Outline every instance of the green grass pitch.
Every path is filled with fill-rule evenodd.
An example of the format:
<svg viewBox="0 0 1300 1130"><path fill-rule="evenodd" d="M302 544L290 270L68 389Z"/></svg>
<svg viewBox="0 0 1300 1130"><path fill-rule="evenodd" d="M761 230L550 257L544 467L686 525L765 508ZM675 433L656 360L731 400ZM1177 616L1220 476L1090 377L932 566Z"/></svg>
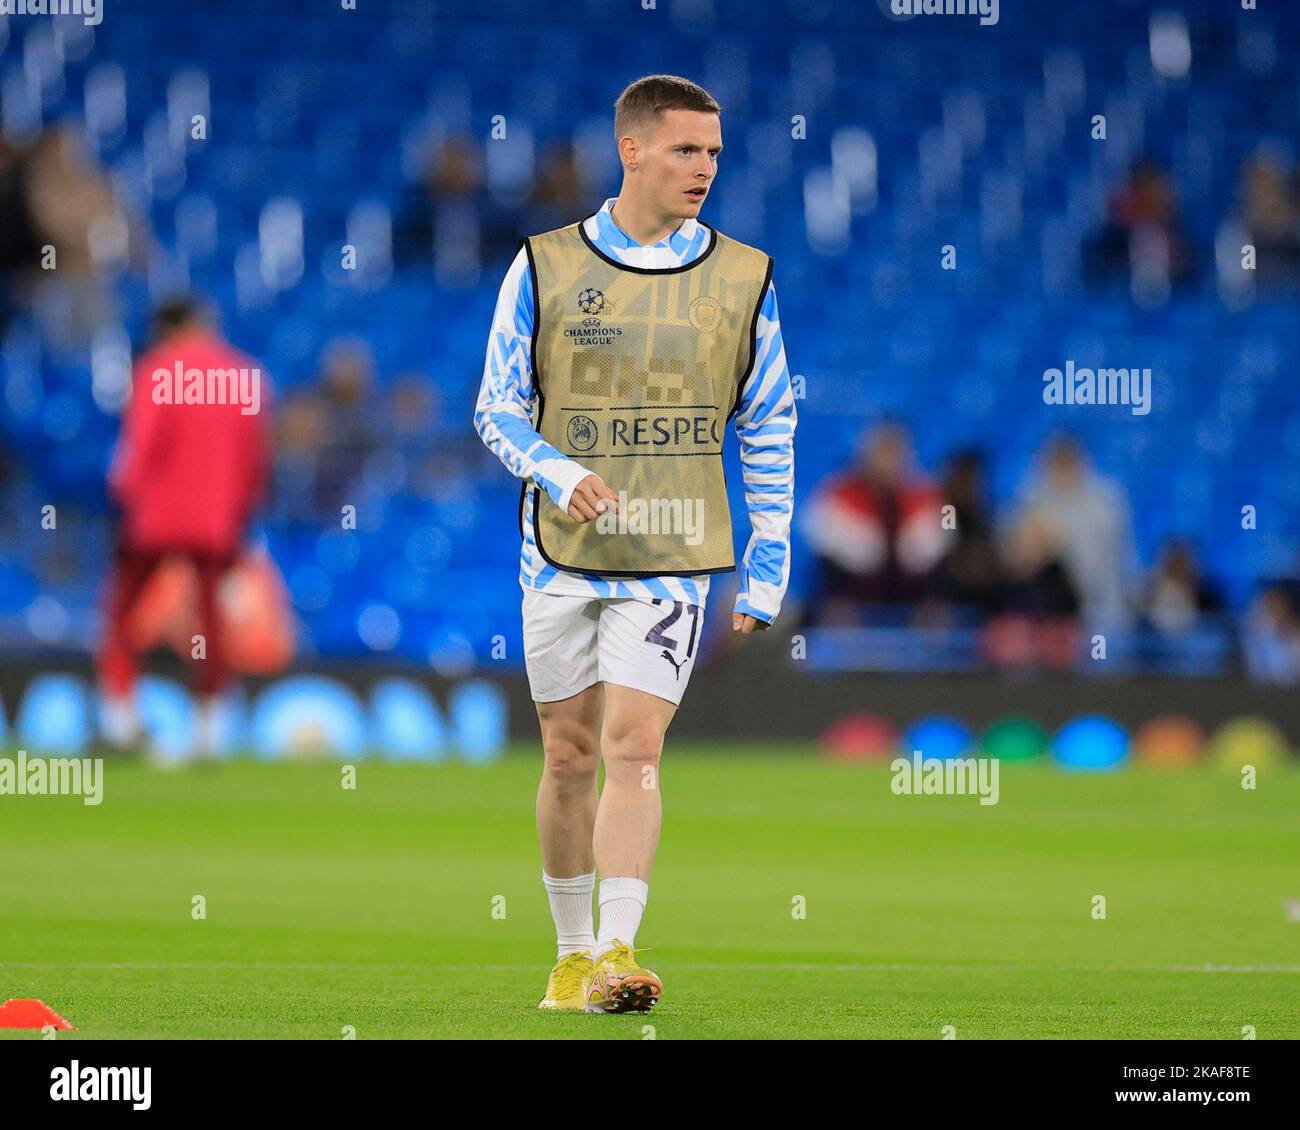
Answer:
<svg viewBox="0 0 1300 1130"><path fill-rule="evenodd" d="M493 766L359 764L356 791L341 789L339 765L234 763L175 773L110 762L101 807L85 807L79 798L0 798L0 997L39 997L78 1027L60 1038L340 1038L350 1025L358 1038L941 1038L949 1025L957 1038L1241 1038L1247 1025L1262 1039L1300 1037L1300 925L1286 904L1300 898L1300 768L1263 773L1254 792L1215 769L1068 775L1046 766L1003 766L1000 804L982 808L973 797L895 797L887 768L826 764L805 748L687 746L669 741L663 769L665 828L639 944L654 949L642 959L665 980L664 1000L649 1017L540 1013L535 1009L554 950L532 820L538 759L523 749ZM1106 919L1092 918L1093 896L1106 896ZM206 919L192 918L192 896L206 899Z"/></svg>

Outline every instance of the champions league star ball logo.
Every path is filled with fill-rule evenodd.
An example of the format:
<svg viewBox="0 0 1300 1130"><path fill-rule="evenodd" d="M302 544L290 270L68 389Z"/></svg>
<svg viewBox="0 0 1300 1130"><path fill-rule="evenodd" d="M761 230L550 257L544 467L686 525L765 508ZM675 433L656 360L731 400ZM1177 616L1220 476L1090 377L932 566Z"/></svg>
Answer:
<svg viewBox="0 0 1300 1130"><path fill-rule="evenodd" d="M582 313L594 316L605 312L607 305L606 299L602 291L594 288L586 288L578 295L578 304Z"/></svg>
<svg viewBox="0 0 1300 1130"><path fill-rule="evenodd" d="M567 432L570 445L577 451L587 452L595 445L597 438L597 427L595 422L588 417L581 415L575 415L569 421Z"/></svg>
<svg viewBox="0 0 1300 1130"><path fill-rule="evenodd" d="M566 325L563 330L564 336L572 341L575 346L586 348L610 345L623 333L622 327L604 324L600 315L611 316L613 312L613 305L606 297L603 291L593 287L589 287L580 291L577 297L577 304L583 316L579 326Z"/></svg>

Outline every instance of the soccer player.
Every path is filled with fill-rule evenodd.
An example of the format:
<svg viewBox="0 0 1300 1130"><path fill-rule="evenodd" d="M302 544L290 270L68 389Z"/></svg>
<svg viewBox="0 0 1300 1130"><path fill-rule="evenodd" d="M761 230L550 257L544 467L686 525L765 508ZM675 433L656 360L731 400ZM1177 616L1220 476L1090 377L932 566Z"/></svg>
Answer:
<svg viewBox="0 0 1300 1130"><path fill-rule="evenodd" d="M241 368L257 376L261 396L260 366L225 340L211 324L208 311L191 299L179 299L162 305L155 316L153 345L134 363L132 391L110 475L110 494L122 509L115 563L108 585L104 638L96 661L104 695L103 737L110 746L129 749L140 739L140 724L133 698L139 659L129 628L130 616L156 569L171 555L190 560L198 578L199 629L204 638L204 658L195 663L198 695L196 751L202 759L214 756L217 700L230 681L217 594L220 581L233 565L254 512L266 494L272 464L263 402L253 414L238 403L174 402L171 396L158 396L160 371L237 373Z"/></svg>
<svg viewBox="0 0 1300 1130"><path fill-rule="evenodd" d="M682 77L652 74L628 85L615 104L615 134L624 175L620 193L583 221L525 239L500 289L474 421L478 434L522 483L520 505L522 610L526 668L540 723L544 760L536 810L546 892L557 931L558 957L539 1008L647 1012L663 994L661 979L637 963L635 944L660 831L659 764L663 740L692 673L712 573L736 571L721 452L725 425L734 417L752 534L742 561L731 627L740 634L768 628L777 617L788 583L796 415L768 256L701 223L697 218L717 174L721 148L720 105L703 89ZM594 930L592 900L599 869L599 933ZM603 757L606 783L598 796L596 771Z"/></svg>

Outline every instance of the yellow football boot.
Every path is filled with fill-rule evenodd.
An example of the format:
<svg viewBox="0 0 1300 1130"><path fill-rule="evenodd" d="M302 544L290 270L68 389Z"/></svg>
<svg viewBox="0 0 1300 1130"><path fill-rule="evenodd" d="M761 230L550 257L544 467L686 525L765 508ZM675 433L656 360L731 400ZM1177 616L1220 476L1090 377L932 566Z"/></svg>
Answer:
<svg viewBox="0 0 1300 1130"><path fill-rule="evenodd" d="M589 950L570 954L557 961L550 973L545 994L537 1007L544 1010L584 1009L587 997L587 986L593 971L593 962Z"/></svg>
<svg viewBox="0 0 1300 1130"><path fill-rule="evenodd" d="M655 973L639 966L634 958L637 951L631 946L615 939L613 948L606 952L595 964L589 979L586 995L588 1011L612 1012L649 1011L662 996L662 983Z"/></svg>

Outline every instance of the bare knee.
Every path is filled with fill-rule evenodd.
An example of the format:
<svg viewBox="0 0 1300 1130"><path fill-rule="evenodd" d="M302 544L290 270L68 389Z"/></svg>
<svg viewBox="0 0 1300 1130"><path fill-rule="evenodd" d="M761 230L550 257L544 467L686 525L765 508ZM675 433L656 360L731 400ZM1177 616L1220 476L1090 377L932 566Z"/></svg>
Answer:
<svg viewBox="0 0 1300 1130"><path fill-rule="evenodd" d="M612 727L602 737L602 751L608 772L620 772L641 773L647 766L657 770L662 752L664 733L655 720L639 720Z"/></svg>
<svg viewBox="0 0 1300 1130"><path fill-rule="evenodd" d="M597 735L583 727L574 725L554 725L546 728L543 733L544 775L554 785L563 791L577 791L590 788L595 779L599 762L599 740Z"/></svg>

